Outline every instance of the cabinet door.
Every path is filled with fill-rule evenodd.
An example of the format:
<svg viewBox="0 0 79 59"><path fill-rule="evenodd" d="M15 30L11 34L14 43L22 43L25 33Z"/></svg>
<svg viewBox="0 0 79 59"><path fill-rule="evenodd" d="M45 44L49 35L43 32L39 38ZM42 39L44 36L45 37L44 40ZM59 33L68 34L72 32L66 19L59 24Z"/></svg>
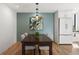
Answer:
<svg viewBox="0 0 79 59"><path fill-rule="evenodd" d="M60 34L72 34L73 24L72 25L73 20L68 18L60 18Z"/></svg>
<svg viewBox="0 0 79 59"><path fill-rule="evenodd" d="M64 35L60 36L60 44L72 44L72 41L73 37L70 33L70 35Z"/></svg>

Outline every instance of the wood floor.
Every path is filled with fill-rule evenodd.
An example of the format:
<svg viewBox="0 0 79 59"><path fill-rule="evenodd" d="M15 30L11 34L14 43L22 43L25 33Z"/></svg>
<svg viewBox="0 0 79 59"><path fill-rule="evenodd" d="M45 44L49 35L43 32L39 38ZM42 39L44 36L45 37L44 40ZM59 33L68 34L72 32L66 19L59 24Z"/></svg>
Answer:
<svg viewBox="0 0 79 59"><path fill-rule="evenodd" d="M70 55L74 54L75 51L78 52L79 52L79 49L74 49L73 50L72 45L57 45L56 43L53 43L52 47L53 45L53 51L52 49L53 55ZM22 55L22 51L21 44L22 43L18 42L4 52L3 51L2 55ZM30 51L26 51L26 55L34 55L33 50L28 50ZM42 50L41 53L43 55L48 55L49 53L49 51ZM77 53L78 54L79 54L79 53ZM76 53L75 53L75 54L76 54Z"/></svg>

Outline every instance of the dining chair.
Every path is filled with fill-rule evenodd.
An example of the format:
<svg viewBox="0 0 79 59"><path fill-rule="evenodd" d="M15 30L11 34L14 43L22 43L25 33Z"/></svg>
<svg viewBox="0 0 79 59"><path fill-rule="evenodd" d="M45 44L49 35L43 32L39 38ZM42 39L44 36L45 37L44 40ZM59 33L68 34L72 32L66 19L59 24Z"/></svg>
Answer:
<svg viewBox="0 0 79 59"><path fill-rule="evenodd" d="M27 36L28 36L28 33L25 32L24 35Z"/></svg>
<svg viewBox="0 0 79 59"><path fill-rule="evenodd" d="M41 50L46 51L50 50L49 49L49 46L39 46L40 53L41 55Z"/></svg>
<svg viewBox="0 0 79 59"><path fill-rule="evenodd" d="M34 56L35 54L35 46L25 46L25 50L34 50ZM27 36L29 35L26 33L25 33L21 35L21 40L22 40Z"/></svg>
<svg viewBox="0 0 79 59"><path fill-rule="evenodd" d="M49 51L47 50L49 50L49 46L39 46L40 53L41 55L41 50ZM48 36L48 34L45 35Z"/></svg>

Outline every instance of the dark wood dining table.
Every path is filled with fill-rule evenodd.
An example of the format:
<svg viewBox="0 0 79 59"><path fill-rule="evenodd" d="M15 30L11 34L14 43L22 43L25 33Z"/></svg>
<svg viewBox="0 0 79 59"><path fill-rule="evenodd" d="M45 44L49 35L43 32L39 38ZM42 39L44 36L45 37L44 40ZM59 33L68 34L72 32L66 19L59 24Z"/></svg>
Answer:
<svg viewBox="0 0 79 59"><path fill-rule="evenodd" d="M31 34L30 34L21 41L22 45L22 55L25 55L25 46L31 46L38 44L37 43L35 39L35 35ZM39 39L38 45L41 46L49 46L49 55L50 55L54 54L51 52L53 52L52 47L52 41L49 37L44 34L40 34ZM26 48L27 48L28 47L26 47Z"/></svg>

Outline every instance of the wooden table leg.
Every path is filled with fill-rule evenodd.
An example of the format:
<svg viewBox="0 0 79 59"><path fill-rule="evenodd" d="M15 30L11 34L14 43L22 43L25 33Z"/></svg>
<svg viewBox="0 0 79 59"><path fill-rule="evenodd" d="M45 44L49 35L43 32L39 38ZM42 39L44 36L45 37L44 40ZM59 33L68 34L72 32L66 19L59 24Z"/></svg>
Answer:
<svg viewBox="0 0 79 59"><path fill-rule="evenodd" d="M22 55L25 55L25 46L22 42Z"/></svg>
<svg viewBox="0 0 79 59"><path fill-rule="evenodd" d="M52 55L52 41L49 46L49 55Z"/></svg>

